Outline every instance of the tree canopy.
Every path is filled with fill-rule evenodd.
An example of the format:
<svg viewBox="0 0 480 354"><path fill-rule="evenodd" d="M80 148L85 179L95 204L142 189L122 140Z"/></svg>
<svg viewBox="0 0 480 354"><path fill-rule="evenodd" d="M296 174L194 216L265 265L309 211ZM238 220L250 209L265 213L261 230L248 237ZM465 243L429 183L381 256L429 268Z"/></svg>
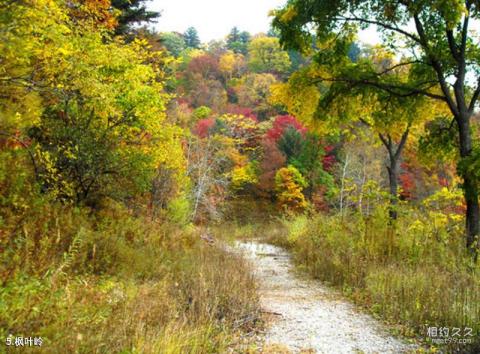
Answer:
<svg viewBox="0 0 480 354"><path fill-rule="evenodd" d="M290 0L282 9L274 11L273 26L279 30L281 43L286 47L300 50L305 53L313 53L315 62L321 66L312 80L334 87L339 84L352 88L360 86L367 89L379 90L393 96L407 98L420 95L447 103L459 133L459 154L464 161L471 161L475 153L471 133L471 121L480 93L480 47L477 35L472 25L480 16L480 9L475 1L401 1L397 2L364 0L358 1ZM379 68L366 61L354 62L347 56L358 30L375 25L385 46L401 58L400 62ZM464 181L463 186L467 205L466 240L468 248L474 248L475 237L480 233L480 210L478 202L478 180L468 169L461 172ZM409 76L403 79L388 75L397 68L408 68ZM316 47L310 46L315 39Z"/></svg>
<svg viewBox="0 0 480 354"><path fill-rule="evenodd" d="M248 47L249 56L250 58L249 65L253 71L258 72L282 74L286 73L289 68L291 63L288 54L284 51L281 50L278 38L262 36L252 39Z"/></svg>

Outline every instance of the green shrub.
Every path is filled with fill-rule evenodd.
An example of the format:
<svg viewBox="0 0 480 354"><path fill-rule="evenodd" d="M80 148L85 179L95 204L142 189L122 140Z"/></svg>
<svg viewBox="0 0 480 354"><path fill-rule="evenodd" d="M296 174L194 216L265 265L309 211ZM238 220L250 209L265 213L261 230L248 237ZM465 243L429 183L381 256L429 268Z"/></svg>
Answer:
<svg viewBox="0 0 480 354"><path fill-rule="evenodd" d="M192 214L192 210L190 202L184 194L174 199L169 202L167 216L170 221L179 225L184 226L190 222Z"/></svg>

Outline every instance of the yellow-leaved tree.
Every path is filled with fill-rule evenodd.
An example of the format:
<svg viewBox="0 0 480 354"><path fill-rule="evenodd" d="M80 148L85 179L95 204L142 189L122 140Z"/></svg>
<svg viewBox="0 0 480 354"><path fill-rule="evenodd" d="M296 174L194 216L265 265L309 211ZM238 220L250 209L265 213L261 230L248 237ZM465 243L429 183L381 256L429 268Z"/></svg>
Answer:
<svg viewBox="0 0 480 354"><path fill-rule="evenodd" d="M165 73L163 69L170 59L162 53L152 51L146 41L136 40L126 45L122 39L111 37L110 22L104 25L90 7L69 7L62 1L42 0L35 1L9 2L8 6L0 11L0 22L10 25L11 31L2 32L1 48L5 58L1 63L2 97L0 103L2 113L0 129L4 135L20 134L34 158L36 176L42 190L65 202L86 203L95 207L105 197L122 201L131 200L132 195L141 197L151 191L153 180L159 169L172 170L178 191L185 182L183 178L185 165L181 143L182 130L166 122L165 106L170 98L164 91Z"/></svg>
<svg viewBox="0 0 480 354"><path fill-rule="evenodd" d="M302 192L307 185L306 181L298 170L294 166L290 165L278 170L275 177L275 187L277 195L277 202L283 210L296 212L303 211L308 205Z"/></svg>

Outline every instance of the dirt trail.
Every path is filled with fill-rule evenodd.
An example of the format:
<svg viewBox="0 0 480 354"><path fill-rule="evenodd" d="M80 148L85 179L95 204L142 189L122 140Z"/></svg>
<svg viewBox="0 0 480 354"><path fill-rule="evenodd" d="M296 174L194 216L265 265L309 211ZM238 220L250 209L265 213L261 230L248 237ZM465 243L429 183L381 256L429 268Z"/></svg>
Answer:
<svg viewBox="0 0 480 354"><path fill-rule="evenodd" d="M292 267L289 255L280 248L271 245L254 242L237 242L236 247L252 262L260 288L261 303L264 311L273 314L274 319L266 334L265 341L267 345L279 344L285 346L295 353L305 350L310 352L331 354L342 353L406 353L414 351L415 347L404 343L387 334L382 325L369 316L358 312L352 304L340 299L330 290L319 282L300 279L290 272Z"/></svg>

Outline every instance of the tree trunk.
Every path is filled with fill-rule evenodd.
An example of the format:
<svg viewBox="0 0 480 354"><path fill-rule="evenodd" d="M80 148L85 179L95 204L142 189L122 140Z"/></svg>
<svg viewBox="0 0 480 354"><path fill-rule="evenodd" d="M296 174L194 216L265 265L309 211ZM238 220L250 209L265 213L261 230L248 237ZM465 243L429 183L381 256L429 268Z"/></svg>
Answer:
<svg viewBox="0 0 480 354"><path fill-rule="evenodd" d="M463 177L464 181L464 195L466 202L467 209L466 212L466 245L468 249L472 251L473 254L476 254L476 246L475 241L479 234L480 214L479 204L478 199L478 189L476 185L476 181L466 174L465 173Z"/></svg>
<svg viewBox="0 0 480 354"><path fill-rule="evenodd" d="M349 162L349 154L347 153L344 164L343 168L341 181L340 198L340 213L343 219L344 201L344 193L345 181L347 170L347 169Z"/></svg>
<svg viewBox="0 0 480 354"><path fill-rule="evenodd" d="M387 168L389 177L389 181L390 203L389 216L391 220L396 220L398 216L397 210L398 198L398 159L391 159L390 164Z"/></svg>
<svg viewBox="0 0 480 354"><path fill-rule="evenodd" d="M406 143L409 135L410 125L408 125L401 137L400 141L396 148L392 138L388 133L386 136L380 133L379 136L383 144L386 148L388 152L389 160L389 165L387 165L387 168L389 179L390 204L389 213L390 220L396 220L398 216L397 208L398 202L398 182L399 166L400 158Z"/></svg>
<svg viewBox="0 0 480 354"><path fill-rule="evenodd" d="M461 173L464 182L463 185L464 196L467 208L466 213L466 245L476 260L478 243L476 240L479 234L480 222L480 211L478 197L478 188L476 178L468 171L464 169ZM470 157L472 152L472 144L470 126L470 115L467 113L463 113L456 119L459 129L460 154L462 159Z"/></svg>

